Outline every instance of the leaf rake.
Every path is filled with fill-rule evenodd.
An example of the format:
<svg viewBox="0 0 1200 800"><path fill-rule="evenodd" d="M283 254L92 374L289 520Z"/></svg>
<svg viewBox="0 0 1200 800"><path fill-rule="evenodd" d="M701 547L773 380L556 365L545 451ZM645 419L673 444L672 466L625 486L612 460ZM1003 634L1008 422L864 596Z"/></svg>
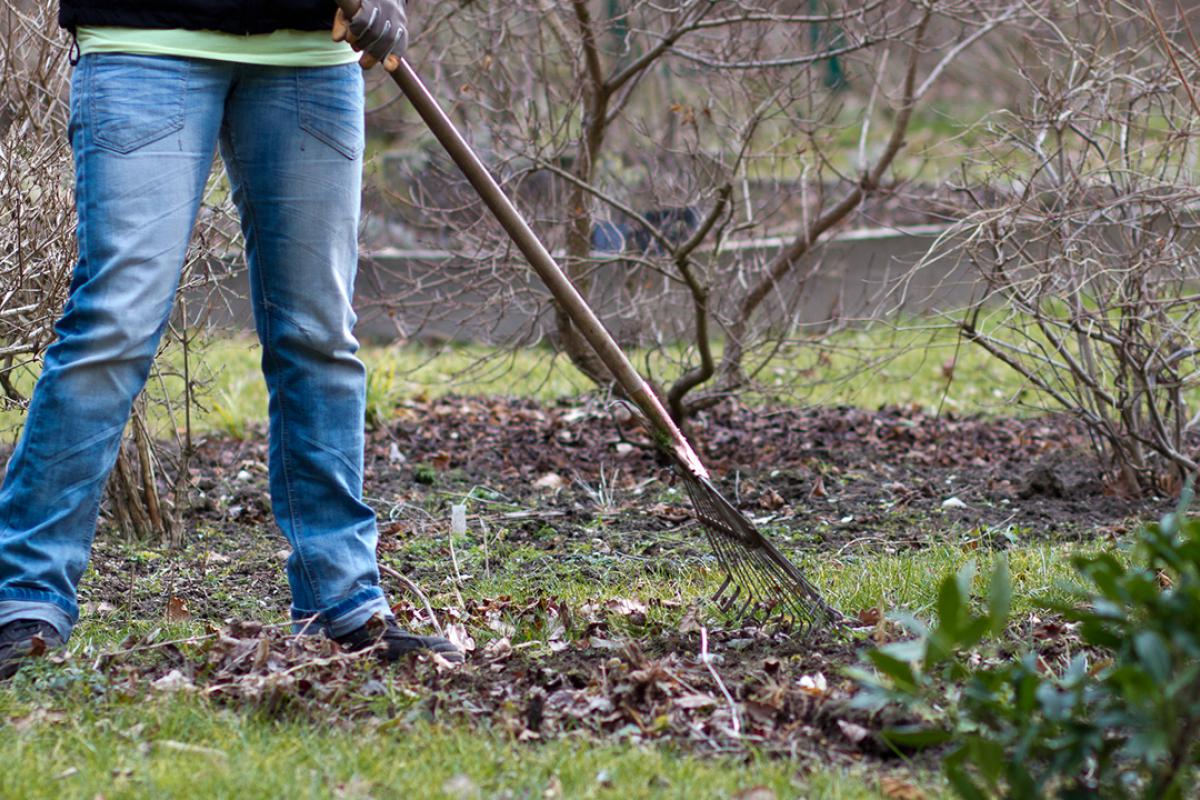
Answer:
<svg viewBox="0 0 1200 800"><path fill-rule="evenodd" d="M759 532L751 521L719 493L699 458L659 400L564 273L407 62L390 56L385 67L412 105L565 311L628 397L640 409L661 448L670 455L692 501L694 511L725 573L725 580L712 599L729 618L764 621L775 618L806 631L818 624L840 625L844 619L790 561ZM347 18L358 10L359 0L336 0ZM335 29L335 38L345 33Z"/></svg>

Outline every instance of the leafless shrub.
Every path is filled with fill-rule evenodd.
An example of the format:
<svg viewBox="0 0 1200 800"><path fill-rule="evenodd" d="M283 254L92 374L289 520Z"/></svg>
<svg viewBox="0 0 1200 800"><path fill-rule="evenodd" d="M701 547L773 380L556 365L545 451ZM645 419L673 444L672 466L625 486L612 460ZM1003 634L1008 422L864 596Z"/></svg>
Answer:
<svg viewBox="0 0 1200 800"><path fill-rule="evenodd" d="M414 58L557 252L573 278L622 339L659 348L678 362L661 390L678 420L745 389L787 348L838 325L837 308L817 317L803 310L808 279L821 268L821 242L854 220L868 200L901 192L906 178L895 169L914 115L959 56L996 32L1025 23L1043 5L1038 3L880 0L865 2L764 2L520 0L502 5L444 2L423 6L423 30ZM385 170L386 183L399 188L381 212L404 220L404 228L377 226L378 240L445 248L453 253L435 265L401 264L403 287L383 299L408 335L448 313L493 318L498 332L529 343L548 331L581 370L602 385L608 377L564 315L554 310L475 199L432 145ZM387 101L378 116L394 120L396 106ZM379 294L396 279L377 272Z"/></svg>
<svg viewBox="0 0 1200 800"><path fill-rule="evenodd" d="M7 403L23 404L26 396L15 384L14 369L34 359L53 339L53 323L64 300L75 253L71 153L66 137L66 53L55 38L50 5L8 4L4 13L5 36L0 41L0 68L4 69L0 90L0 134L4 145L0 152L0 279L0 383Z"/></svg>
<svg viewBox="0 0 1200 800"><path fill-rule="evenodd" d="M962 259L974 267L985 286L960 323L964 336L1020 373L1049 405L1075 414L1091 432L1096 450L1111 470L1111 486L1128 494L1176 489L1183 475L1197 469L1195 385L1200 376L1196 332L1200 279L1196 210L1197 108L1189 84L1199 66L1196 44L1175 14L1166 16L1147 5L1076 3L1029 30L1024 51L1037 57L1014 67L1025 82L1027 99L1010 113L995 114L989 144L965 170L965 186L979 207L935 255Z"/></svg>
<svg viewBox="0 0 1200 800"><path fill-rule="evenodd" d="M55 21L56 3L46 0L23 0L7 3L0 15L0 244L0 401L9 418L25 409L42 354L55 338L53 327L65 301L76 256L72 155L68 138L69 88L68 40ZM191 450L191 413L203 376L195 360L202 343L196 332L203 315L184 316L171 326L145 396L139 401L108 489L109 515L122 531L139 539L178 542L180 531L176 511L186 498L187 461ZM201 215L200 231L189 254L182 289L192 291L212 283L209 267L228 244L229 214L225 206L206 203Z"/></svg>

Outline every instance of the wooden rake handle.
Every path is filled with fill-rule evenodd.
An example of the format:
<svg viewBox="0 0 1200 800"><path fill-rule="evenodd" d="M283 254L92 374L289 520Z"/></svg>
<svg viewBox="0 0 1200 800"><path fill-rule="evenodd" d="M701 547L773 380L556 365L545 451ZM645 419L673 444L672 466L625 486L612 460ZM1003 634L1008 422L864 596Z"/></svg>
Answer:
<svg viewBox="0 0 1200 800"><path fill-rule="evenodd" d="M670 449L682 467L698 478L707 479L708 473L696 454L657 396L635 368L588 304L556 263L546 248L428 90L405 60L389 56L385 66L395 82L520 251L629 397L638 407L656 430L669 440ZM359 9L359 0L336 0L346 20Z"/></svg>

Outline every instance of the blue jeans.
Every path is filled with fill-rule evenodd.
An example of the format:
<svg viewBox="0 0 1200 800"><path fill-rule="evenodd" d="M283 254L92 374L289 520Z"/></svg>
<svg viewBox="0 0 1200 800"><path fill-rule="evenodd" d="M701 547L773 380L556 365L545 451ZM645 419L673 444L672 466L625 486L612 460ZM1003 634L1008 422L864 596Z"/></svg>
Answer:
<svg viewBox="0 0 1200 800"><path fill-rule="evenodd" d="M78 618L76 587L87 564L102 494L136 395L142 389L170 313L191 231L218 145L229 175L244 232L256 329L262 345L262 367L269 393L269 471L273 512L292 549L287 568L294 620L316 619L312 627L337 636L359 627L376 613L390 613L378 580L375 513L362 501L365 371L357 357L351 303L356 265L363 146L363 91L360 67L280 68L171 57L92 53L82 58L72 78L70 134L76 168L79 256L55 343L48 348L24 428L0 489L0 624L17 619L45 619L67 637Z"/></svg>

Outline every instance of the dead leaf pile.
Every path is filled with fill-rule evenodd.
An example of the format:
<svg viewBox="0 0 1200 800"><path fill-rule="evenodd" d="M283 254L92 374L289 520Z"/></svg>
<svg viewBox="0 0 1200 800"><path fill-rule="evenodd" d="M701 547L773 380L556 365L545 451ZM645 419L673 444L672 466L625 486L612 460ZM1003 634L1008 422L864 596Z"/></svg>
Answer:
<svg viewBox="0 0 1200 800"><path fill-rule="evenodd" d="M255 708L272 716L295 715L328 718L355 714L365 698L383 689L376 659L370 652L348 653L324 636L293 636L283 627L266 627L257 623L235 621L206 635L178 642L160 641L161 631L124 641L115 651L99 654L93 665L110 680L113 691L135 698L149 691L157 694L191 693L239 708Z"/></svg>
<svg viewBox="0 0 1200 800"><path fill-rule="evenodd" d="M442 719L504 730L521 741L580 735L631 742L661 741L708 752L740 752L748 748L781 755L820 754L821 759L889 758L877 735L883 722L848 706L855 686L839 676L839 665L853 658L852 645L816 636L801 642L756 628L708 631L708 663L703 662L697 633L669 633L650 641L623 634L607 622L646 613L634 600L585 603L574 613L562 600L550 597L524 604L496 597L475 602L464 609L437 609L437 613L473 642L466 665L453 669L429 657L410 658L394 666L381 665L371 654L348 654L322 636L293 637L283 628L238 621L186 641L161 641L161 631L127 641L110 653L76 656L105 678L105 691L132 698L183 693L262 713L344 725L405 723L416 718ZM416 621L424 611L398 605L400 619Z"/></svg>

